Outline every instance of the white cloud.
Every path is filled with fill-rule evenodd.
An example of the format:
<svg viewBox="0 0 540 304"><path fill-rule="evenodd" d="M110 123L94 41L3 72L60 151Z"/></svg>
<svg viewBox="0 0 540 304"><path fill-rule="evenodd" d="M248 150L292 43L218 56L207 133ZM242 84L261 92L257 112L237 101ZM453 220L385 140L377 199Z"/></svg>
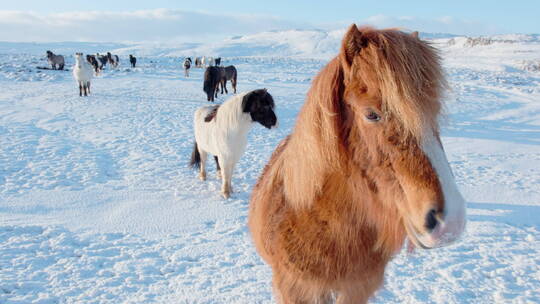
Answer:
<svg viewBox="0 0 540 304"><path fill-rule="evenodd" d="M207 41L214 38L220 38L232 35L240 35L254 33L262 31L286 29L309 26L305 24L282 19L270 16L254 15L228 15L170 9L155 9L124 12L96 11L85 11L44 14L32 12L12 11L0 11L0 41L112 41L116 42L125 41L168 41L172 40L185 41Z"/></svg>
<svg viewBox="0 0 540 304"><path fill-rule="evenodd" d="M24 11L0 11L0 41L30 42L78 41L103 42L140 42L145 41L168 42L210 42L233 36L251 34L271 30L279 30L299 28L312 29L314 25L265 15L231 15L173 9L153 9L121 12L105 11L83 11L56 13L40 13ZM316 25L328 29L345 28L354 21L359 25L367 24L382 28L395 27L423 32L479 35L507 33L499 28L473 21L446 16L435 18L420 18L412 16L398 16L376 15L365 19L342 22L332 22Z"/></svg>

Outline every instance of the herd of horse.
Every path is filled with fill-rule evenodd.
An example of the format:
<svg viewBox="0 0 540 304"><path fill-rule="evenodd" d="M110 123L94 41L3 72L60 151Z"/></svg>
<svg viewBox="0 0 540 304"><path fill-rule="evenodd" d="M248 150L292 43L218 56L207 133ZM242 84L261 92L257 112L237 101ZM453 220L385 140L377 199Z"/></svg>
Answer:
<svg viewBox="0 0 540 304"><path fill-rule="evenodd" d="M436 49L413 33L392 29L381 30L352 24L344 35L339 53L314 78L291 133L278 144L254 186L249 203L248 225L257 251L272 270L272 282L275 299L280 303L365 303L383 283L385 267L407 240L412 248L430 249L443 246L458 240L465 227L465 202L457 187L440 139L439 117L443 106L441 99L448 86L441 67L441 57ZM220 105L205 106L195 111L194 118L195 143L190 164L199 167L199 178L205 181L207 156L212 153L222 182L221 193L227 199L232 193L232 174L247 145L247 135L254 122L270 129L277 125L274 99L266 88L236 94ZM234 66L222 67L214 61L204 72L204 87L208 101L213 101L220 83L227 93L224 81L231 80L235 94L237 72ZM202 59L195 59L195 66L202 65Z"/></svg>

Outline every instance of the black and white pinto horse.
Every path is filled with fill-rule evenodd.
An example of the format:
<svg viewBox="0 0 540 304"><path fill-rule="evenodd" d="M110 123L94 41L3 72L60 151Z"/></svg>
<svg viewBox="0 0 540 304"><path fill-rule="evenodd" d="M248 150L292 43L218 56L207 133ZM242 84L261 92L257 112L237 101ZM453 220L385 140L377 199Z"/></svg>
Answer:
<svg viewBox="0 0 540 304"><path fill-rule="evenodd" d="M106 65L108 61L108 59L107 55L101 55L98 53L96 53L96 58L98 61L99 67L99 69L101 72Z"/></svg>
<svg viewBox="0 0 540 304"><path fill-rule="evenodd" d="M109 52L107 52L107 58L110 65L114 68L116 68L118 66L119 62L119 57L117 55L113 55Z"/></svg>
<svg viewBox="0 0 540 304"><path fill-rule="evenodd" d="M247 135L255 121L269 129L277 125L277 118L274 112L274 100L265 88L251 91L234 96L219 106L208 106L199 108L194 114L195 143L191 158L190 165L200 167L199 178L204 181L206 177L206 161L209 153L213 155L216 163L218 175L222 180L221 192L224 198L229 198L232 191L231 180L235 165L243 154L247 145Z"/></svg>
<svg viewBox="0 0 540 304"><path fill-rule="evenodd" d="M207 101L213 101L217 96L219 87L222 78L220 68L218 67L211 66L206 69L204 75L203 91L207 94Z"/></svg>
<svg viewBox="0 0 540 304"><path fill-rule="evenodd" d="M135 68L137 60L135 56L134 58L134 56L130 54L129 57L130 63L133 69L134 68Z"/></svg>
<svg viewBox="0 0 540 304"><path fill-rule="evenodd" d="M183 65L185 73L185 77L189 77L189 70L191 67L191 58L187 57L184 61Z"/></svg>
<svg viewBox="0 0 540 304"><path fill-rule="evenodd" d="M49 50L47 50L46 53L48 62L53 70L57 70L57 64L58 66L58 70L63 70L64 68L65 63L64 58L62 55L56 55Z"/></svg>
<svg viewBox="0 0 540 304"><path fill-rule="evenodd" d="M95 55L86 55L86 59L89 64L93 67L96 76L97 76L100 70L100 66L98 60L97 60Z"/></svg>
<svg viewBox="0 0 540 304"><path fill-rule="evenodd" d="M223 94L224 89L226 94L228 94L228 92L226 86L227 81L230 81L234 91L234 94L236 94L237 78L237 72L236 68L232 65L225 67L218 67L219 71L220 69L220 74L221 94Z"/></svg>

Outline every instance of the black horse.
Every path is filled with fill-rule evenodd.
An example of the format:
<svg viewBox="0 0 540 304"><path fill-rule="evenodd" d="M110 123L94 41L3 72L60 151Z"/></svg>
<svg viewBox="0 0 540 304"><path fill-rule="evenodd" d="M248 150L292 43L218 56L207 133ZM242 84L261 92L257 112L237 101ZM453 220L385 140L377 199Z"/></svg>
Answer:
<svg viewBox="0 0 540 304"><path fill-rule="evenodd" d="M215 57L215 66L220 66L221 62L221 57L217 57L216 59Z"/></svg>
<svg viewBox="0 0 540 304"><path fill-rule="evenodd" d="M218 89L222 78L220 68L214 66L210 66L205 70L204 79L203 89L207 96L207 101L211 101L213 102L215 97L217 97Z"/></svg>
<svg viewBox="0 0 540 304"><path fill-rule="evenodd" d="M132 55L130 53L129 58L132 68L135 68L137 59Z"/></svg>

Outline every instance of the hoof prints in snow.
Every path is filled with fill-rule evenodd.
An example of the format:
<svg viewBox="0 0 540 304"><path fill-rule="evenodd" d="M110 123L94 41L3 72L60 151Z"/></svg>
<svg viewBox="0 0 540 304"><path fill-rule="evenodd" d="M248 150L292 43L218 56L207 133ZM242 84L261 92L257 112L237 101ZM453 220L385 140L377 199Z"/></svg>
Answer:
<svg viewBox="0 0 540 304"><path fill-rule="evenodd" d="M247 303L262 302L270 296L265 282L256 275L268 272L251 248L245 229L241 224L224 229L210 229L200 236L169 236L165 241L156 241L119 233L79 235L58 227L24 226L0 226L0 303L101 303L110 301L116 303L133 302L196 303Z"/></svg>

